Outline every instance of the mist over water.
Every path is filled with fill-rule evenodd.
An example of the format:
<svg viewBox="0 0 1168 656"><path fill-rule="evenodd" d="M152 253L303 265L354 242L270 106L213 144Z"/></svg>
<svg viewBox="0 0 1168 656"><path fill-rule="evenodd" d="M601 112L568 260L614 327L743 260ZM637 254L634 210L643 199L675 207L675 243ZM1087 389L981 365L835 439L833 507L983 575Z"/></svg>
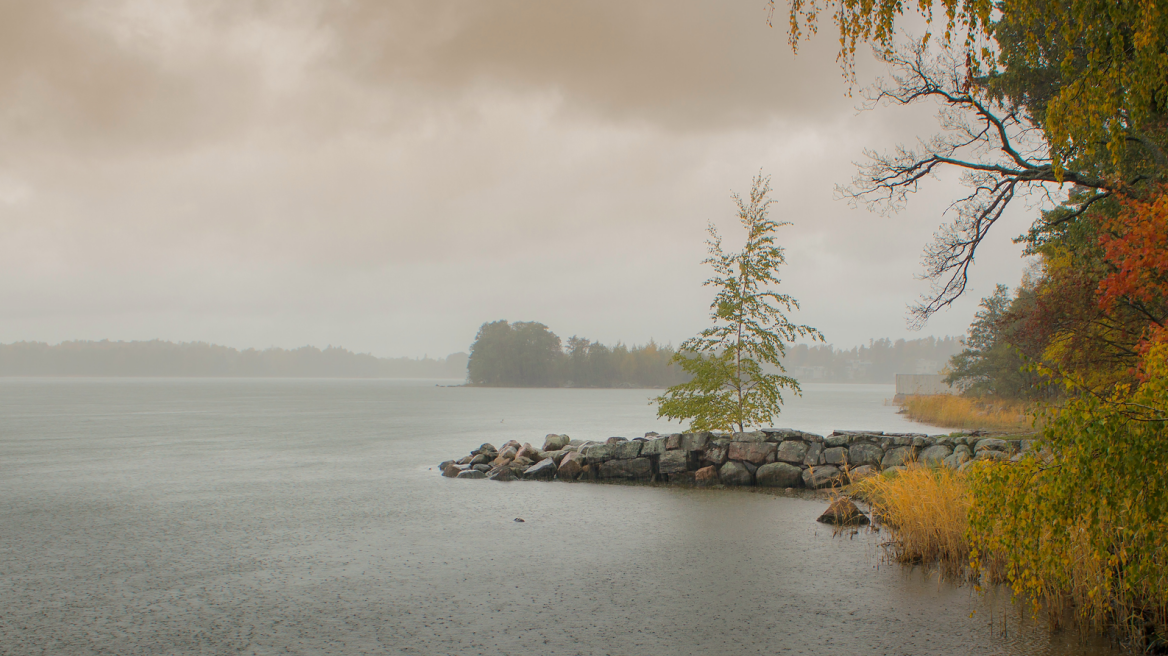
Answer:
<svg viewBox="0 0 1168 656"><path fill-rule="evenodd" d="M1002 599L986 598L881 560L877 534L839 535L814 522L824 503L743 491L690 490L637 486L449 480L438 476L436 464L487 441L539 441L548 431L593 438L677 429L655 419L647 390L491 389L434 386L437 381L261 380L1 380L0 385L0 651L16 654L296 653L483 654L828 654L1107 654L1105 644L1079 645L1073 635L1050 635L1042 625L1025 620ZM804 397L790 401L779 424L821 433L840 427L939 433L896 416L891 386L807 385Z"/></svg>

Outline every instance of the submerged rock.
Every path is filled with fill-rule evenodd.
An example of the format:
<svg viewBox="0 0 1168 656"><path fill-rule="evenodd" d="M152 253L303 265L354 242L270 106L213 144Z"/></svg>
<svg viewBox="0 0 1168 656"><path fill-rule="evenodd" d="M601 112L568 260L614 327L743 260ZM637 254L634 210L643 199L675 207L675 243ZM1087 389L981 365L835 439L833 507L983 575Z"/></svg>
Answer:
<svg viewBox="0 0 1168 656"><path fill-rule="evenodd" d="M816 521L839 526L846 526L865 525L870 523L869 519L849 498L841 496L832 501L828 508Z"/></svg>

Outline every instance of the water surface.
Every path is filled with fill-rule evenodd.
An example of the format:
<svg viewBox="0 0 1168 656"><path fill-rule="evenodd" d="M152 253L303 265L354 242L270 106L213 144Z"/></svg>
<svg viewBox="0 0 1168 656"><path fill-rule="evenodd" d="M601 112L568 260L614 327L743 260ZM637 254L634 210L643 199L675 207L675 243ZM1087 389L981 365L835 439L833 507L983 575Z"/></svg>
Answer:
<svg viewBox="0 0 1168 656"><path fill-rule="evenodd" d="M434 387L433 382L274 380L3 380L0 391L0 654L298 653L311 654L1101 654L1108 650L1019 619L1006 602L984 599L920 573L882 564L874 535L835 536L814 521L824 503L742 491L679 490L662 487L450 480L437 476L436 463L487 441L537 441L552 431L590 439L672 429L654 418L645 390L519 390ZM808 385L805 396L791 402L778 424L823 433L837 427L938 432L906 421L885 403L893 386Z"/></svg>

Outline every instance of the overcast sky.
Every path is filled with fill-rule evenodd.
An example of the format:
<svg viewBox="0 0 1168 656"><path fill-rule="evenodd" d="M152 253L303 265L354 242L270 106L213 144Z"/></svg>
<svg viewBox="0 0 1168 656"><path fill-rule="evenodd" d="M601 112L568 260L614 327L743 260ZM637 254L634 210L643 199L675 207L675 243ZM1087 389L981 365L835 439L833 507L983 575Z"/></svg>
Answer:
<svg viewBox="0 0 1168 656"><path fill-rule="evenodd" d="M848 348L873 338L963 334L978 303L998 283L1017 284L1025 264L1011 238L1024 231L1034 209L1020 205L982 249L968 298L915 333L906 328L906 309L929 285L919 279L920 255L960 187L955 180L935 180L898 215L886 218L833 199L833 185L849 182L864 148L886 149L934 132L933 107L858 112L835 59L836 39L827 31L791 54L781 16L768 28L764 0L711 3L687 0L298 2L198 1L64 2L0 0L0 342L86 339L204 341L245 348L339 345L381 356L435 356L468 349L481 322L500 319L541 321L562 337L577 335L609 343L678 343L707 325L711 289L703 288L706 221L716 222L731 247L741 242L730 192L746 193L757 170L773 176L776 216L794 223L779 234L788 256L781 289L803 303L794 320L821 328L829 343ZM860 85L882 72L872 61L861 61Z"/></svg>

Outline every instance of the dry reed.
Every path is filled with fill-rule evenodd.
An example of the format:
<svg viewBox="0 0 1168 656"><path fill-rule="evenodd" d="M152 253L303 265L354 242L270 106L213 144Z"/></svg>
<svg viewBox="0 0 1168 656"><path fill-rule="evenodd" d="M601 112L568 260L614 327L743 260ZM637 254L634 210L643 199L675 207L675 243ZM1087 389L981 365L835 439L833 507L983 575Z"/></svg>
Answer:
<svg viewBox="0 0 1168 656"><path fill-rule="evenodd" d="M900 403L903 412L912 420L932 425L951 428L984 429L1007 431L1028 430L1033 424L1033 408L1027 402L945 395L907 395Z"/></svg>
<svg viewBox="0 0 1168 656"><path fill-rule="evenodd" d="M930 468L911 463L906 469L895 474L874 476L858 481L851 486L850 493L868 502L874 516L892 535L886 546L894 559L902 563L939 565L945 575L958 579L969 578L970 546L967 537L969 510L973 496L959 474L948 468Z"/></svg>

